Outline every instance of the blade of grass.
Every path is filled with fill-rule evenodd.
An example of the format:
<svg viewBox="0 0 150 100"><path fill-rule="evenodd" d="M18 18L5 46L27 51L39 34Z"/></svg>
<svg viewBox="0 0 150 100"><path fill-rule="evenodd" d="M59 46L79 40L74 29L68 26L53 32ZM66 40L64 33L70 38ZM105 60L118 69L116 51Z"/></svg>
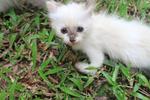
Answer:
<svg viewBox="0 0 150 100"><path fill-rule="evenodd" d="M75 97L82 97L82 95L81 95L77 92L69 88L62 86L61 85L60 90L63 91L65 93Z"/></svg>
<svg viewBox="0 0 150 100"><path fill-rule="evenodd" d="M115 69L113 73L112 79L115 83L119 72L119 70L120 66L118 64L117 66L116 64Z"/></svg>
<svg viewBox="0 0 150 100"><path fill-rule="evenodd" d="M54 67L56 68L50 69L46 72L45 73L46 76L51 74L55 74L61 71L63 71L63 68L59 67Z"/></svg>
<svg viewBox="0 0 150 100"><path fill-rule="evenodd" d="M53 88L53 84L50 82L48 80L45 74L44 70L48 65L50 63L51 59L50 58L48 59L42 63L38 71L39 74L42 79L47 83L50 88Z"/></svg>
<svg viewBox="0 0 150 100"><path fill-rule="evenodd" d="M9 92L9 100L15 100L14 94L15 96L15 90L17 82L16 80L10 85Z"/></svg>
<svg viewBox="0 0 150 100"><path fill-rule="evenodd" d="M88 87L94 80L94 77L89 77L87 81L84 86L84 88Z"/></svg>
<svg viewBox="0 0 150 100"><path fill-rule="evenodd" d="M81 80L73 78L69 78L69 80L70 80L77 86L80 91L83 91L83 85L81 81Z"/></svg>
<svg viewBox="0 0 150 100"><path fill-rule="evenodd" d="M36 64L37 60L36 62L37 54L37 44L35 39L32 43L32 47L31 45L32 49L31 47L32 55L32 61L33 63L32 70L34 70L36 66Z"/></svg>
<svg viewBox="0 0 150 100"><path fill-rule="evenodd" d="M136 92L131 94L132 95L139 98L139 99L144 100L150 100L150 98L143 95L140 93Z"/></svg>
<svg viewBox="0 0 150 100"><path fill-rule="evenodd" d="M108 73L104 72L102 72L102 73L107 80L111 85L116 86L116 82L114 82L112 78Z"/></svg>
<svg viewBox="0 0 150 100"><path fill-rule="evenodd" d="M11 34L9 37L9 42L10 44L9 46L11 49L16 39L17 34L16 36L16 34Z"/></svg>
<svg viewBox="0 0 150 100"><path fill-rule="evenodd" d="M5 91L1 91L0 94L0 99L2 100L6 100L7 94Z"/></svg>
<svg viewBox="0 0 150 100"><path fill-rule="evenodd" d="M144 87L146 85L150 90L150 83L147 78L143 75L141 74L136 75L139 77L139 81Z"/></svg>
<svg viewBox="0 0 150 100"><path fill-rule="evenodd" d="M0 47L2 47L3 40L4 34L0 32Z"/></svg>

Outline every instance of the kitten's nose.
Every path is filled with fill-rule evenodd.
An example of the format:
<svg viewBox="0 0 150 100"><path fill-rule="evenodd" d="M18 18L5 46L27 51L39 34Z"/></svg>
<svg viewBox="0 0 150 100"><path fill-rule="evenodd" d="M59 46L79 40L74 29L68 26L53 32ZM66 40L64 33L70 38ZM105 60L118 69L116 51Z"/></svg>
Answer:
<svg viewBox="0 0 150 100"><path fill-rule="evenodd" d="M75 39L70 39L70 42L73 43L75 42Z"/></svg>
<svg viewBox="0 0 150 100"><path fill-rule="evenodd" d="M71 43L74 43L75 41L75 34L73 33L69 35L69 39Z"/></svg>

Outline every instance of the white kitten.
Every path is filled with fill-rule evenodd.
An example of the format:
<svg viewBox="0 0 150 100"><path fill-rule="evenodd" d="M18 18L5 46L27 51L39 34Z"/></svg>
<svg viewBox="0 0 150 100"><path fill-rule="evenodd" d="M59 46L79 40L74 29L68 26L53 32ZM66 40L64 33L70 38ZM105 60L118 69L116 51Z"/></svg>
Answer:
<svg viewBox="0 0 150 100"><path fill-rule="evenodd" d="M80 3L81 4L74 3L70 3L66 5L61 4L53 1L48 1L47 4L48 9L49 13L49 17L51 20L52 27L56 30L57 36L61 37L65 43L71 45L73 49L76 49L81 50L85 53L86 53L89 58L91 63L89 64L80 62L75 65L78 70L83 73L90 74L95 74L96 70L89 70L88 67L91 66L97 68L98 68L103 65L104 57L104 53L108 54L111 58L118 59L122 61L126 64L130 64L134 67L143 68L150 68L150 28L146 25L142 23L139 21L128 21L121 19L116 16L108 15L104 13L98 13L100 14L92 13L92 7L87 8L86 4Z"/></svg>
<svg viewBox="0 0 150 100"><path fill-rule="evenodd" d="M43 8L45 7L45 1L47 0L0 0L0 12L2 12L6 11L10 8L12 7L16 7L20 8L25 4L32 4L32 6Z"/></svg>

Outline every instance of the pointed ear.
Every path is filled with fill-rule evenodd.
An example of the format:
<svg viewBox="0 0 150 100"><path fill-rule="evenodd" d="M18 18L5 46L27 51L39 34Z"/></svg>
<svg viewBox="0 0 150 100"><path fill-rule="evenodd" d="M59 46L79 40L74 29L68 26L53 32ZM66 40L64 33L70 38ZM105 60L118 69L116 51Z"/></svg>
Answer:
<svg viewBox="0 0 150 100"><path fill-rule="evenodd" d="M54 12L61 4L56 2L53 0L49 1L46 1L46 5L49 12Z"/></svg>

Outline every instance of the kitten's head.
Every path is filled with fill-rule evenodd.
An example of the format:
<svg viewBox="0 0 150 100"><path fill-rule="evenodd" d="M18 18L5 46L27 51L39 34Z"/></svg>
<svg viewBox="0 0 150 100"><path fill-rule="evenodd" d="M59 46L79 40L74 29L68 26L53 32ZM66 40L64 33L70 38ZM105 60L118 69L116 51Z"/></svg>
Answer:
<svg viewBox="0 0 150 100"><path fill-rule="evenodd" d="M67 44L72 45L76 44L80 42L86 37L86 33L87 33L90 21L89 20L91 16L91 7L89 7L87 8L86 4L84 4L70 3L66 5L59 3L58 3L54 1L47 1L47 7L49 12L49 19L50 17L52 27L56 30L57 36L58 36L63 39L63 41Z"/></svg>

